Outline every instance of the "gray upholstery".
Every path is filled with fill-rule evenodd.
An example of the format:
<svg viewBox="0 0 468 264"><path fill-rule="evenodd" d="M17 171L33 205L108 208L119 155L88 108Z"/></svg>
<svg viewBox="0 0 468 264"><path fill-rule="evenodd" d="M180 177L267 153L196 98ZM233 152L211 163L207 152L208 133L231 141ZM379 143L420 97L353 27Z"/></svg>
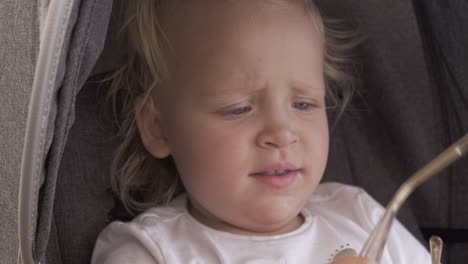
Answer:
<svg viewBox="0 0 468 264"><path fill-rule="evenodd" d="M63 39L63 45L60 50L53 50L57 63L52 62L50 66L52 71L57 70L57 74L51 73L54 77L47 77L54 82L47 85L46 89L49 102L45 109L49 108L44 116L47 127L44 137L39 139L44 141L42 153L36 153L44 156L42 169L34 172L34 189L39 189L38 193L32 194L34 201L32 212L35 226L28 231L34 235L34 240L32 244L35 260L43 260L49 243L49 235L57 230L53 225L52 213L56 191L56 182L59 177L58 172L70 128L74 121L76 96L89 76L94 65L103 47L112 4L112 1L104 1L91 0L87 1L69 1L65 3L63 14L47 15L51 22L54 18L61 19L54 23L61 23L63 34L52 45ZM44 33L53 27L47 23L42 24L51 28L42 29ZM53 6L60 6L55 1ZM40 52L47 50L45 46ZM41 64L38 68L46 66ZM30 251L29 247L23 248Z"/></svg>
<svg viewBox="0 0 468 264"><path fill-rule="evenodd" d="M18 192L20 169L27 115L28 105L34 73L34 67L39 43L37 17L36 11L37 7L36 1L24 0L1 0L0 5L0 220L0 259L2 263L15 263L18 257L17 226Z"/></svg>
<svg viewBox="0 0 468 264"><path fill-rule="evenodd" d="M47 248L44 263L88 263L91 251L98 233L104 226L107 220L107 213L113 205L112 198L107 190L109 186L109 162L113 148L111 140L112 132L110 128L109 121L104 115L105 87L101 87L99 81L89 81L84 83L91 73L99 73L112 67L114 58L111 53L109 59L94 65L103 46L112 8L112 1L82 1L80 15L71 46L71 55L75 56L75 61L71 63L73 69L82 71L70 74L63 84L69 92L62 105L68 108L70 121L65 126L63 122L58 124L63 126L63 132L71 130L65 137L67 144L62 146L63 150L59 167L56 167L56 182L50 179L50 186L54 188L54 193L47 194L52 198L46 206L50 215L46 215L51 232L47 244L43 243ZM108 42L112 42L112 37L115 32L111 32L107 38ZM81 53L82 43L87 43L84 54ZM102 57L115 47L111 46L104 51Z"/></svg>
<svg viewBox="0 0 468 264"><path fill-rule="evenodd" d="M105 99L106 86L102 87L99 82L88 82L78 96L76 100L77 106L75 124L69 135L68 140L58 174L53 217L55 234L51 234L46 263L63 263L70 264L87 263L90 258L91 250L98 234L106 224L108 211L113 207L113 201L109 191L109 167L111 152L114 146L111 136L111 127L105 113L103 106Z"/></svg>

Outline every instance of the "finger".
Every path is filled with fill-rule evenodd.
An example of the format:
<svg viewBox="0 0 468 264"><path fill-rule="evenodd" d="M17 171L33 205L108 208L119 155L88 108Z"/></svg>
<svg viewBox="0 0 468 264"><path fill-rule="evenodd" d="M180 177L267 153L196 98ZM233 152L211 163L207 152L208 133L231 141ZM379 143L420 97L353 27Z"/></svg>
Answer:
<svg viewBox="0 0 468 264"><path fill-rule="evenodd" d="M332 262L331 264L374 264L376 263L366 258L357 256L343 256L345 257L340 257Z"/></svg>

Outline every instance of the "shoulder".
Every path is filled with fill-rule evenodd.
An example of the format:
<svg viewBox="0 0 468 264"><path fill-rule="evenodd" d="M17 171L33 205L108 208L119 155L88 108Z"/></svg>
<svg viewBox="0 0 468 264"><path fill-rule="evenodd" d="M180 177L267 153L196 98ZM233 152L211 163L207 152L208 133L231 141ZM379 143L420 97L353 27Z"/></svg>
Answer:
<svg viewBox="0 0 468 264"><path fill-rule="evenodd" d="M116 221L109 224L100 234L95 244L91 263L105 263L128 264L136 262L140 263L164 263L164 258L161 250L158 244L148 233L144 227L135 222L124 223Z"/></svg>
<svg viewBox="0 0 468 264"><path fill-rule="evenodd" d="M125 222L115 221L106 226L99 236L95 244L94 250L92 258L92 263L114 263L118 264L135 263L165 263L165 259L162 248L165 243L164 240L168 225L184 213L183 209L179 206L183 199L183 197L176 200L168 206L152 208L139 215L130 222Z"/></svg>
<svg viewBox="0 0 468 264"><path fill-rule="evenodd" d="M362 227L365 231L370 231L383 213L385 209L376 201L362 188L345 184L333 182L320 183L310 198L306 207L313 212L313 211L327 215L333 218L348 219Z"/></svg>
<svg viewBox="0 0 468 264"><path fill-rule="evenodd" d="M319 184L314 192L312 199L340 199L348 197L352 197L358 195L362 195L366 193L362 188L355 186L345 184L336 182L325 182Z"/></svg>
<svg viewBox="0 0 468 264"><path fill-rule="evenodd" d="M384 213L385 208L372 198L366 191L359 187L333 182L320 184L316 189L307 206L311 212L324 215L334 223L340 223L342 228L346 226L352 226L354 230L359 226L369 235L376 225ZM386 245L384 252L382 263L399 263L403 264L412 263L430 263L430 257L424 246L414 238L412 234L397 220L393 224Z"/></svg>
<svg viewBox="0 0 468 264"><path fill-rule="evenodd" d="M363 189L359 187L335 182L327 182L319 184L309 201L312 204L325 206L329 208L342 209L346 212L350 210L363 211L367 213L376 214L378 218L384 209L381 204L380 204L375 200ZM368 215L374 217L376 215Z"/></svg>

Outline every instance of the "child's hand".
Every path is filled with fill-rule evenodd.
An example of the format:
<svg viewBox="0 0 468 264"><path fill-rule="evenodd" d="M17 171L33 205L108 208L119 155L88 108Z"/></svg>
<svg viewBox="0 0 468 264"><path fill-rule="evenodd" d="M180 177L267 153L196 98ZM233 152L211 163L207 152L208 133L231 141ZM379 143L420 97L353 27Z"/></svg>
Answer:
<svg viewBox="0 0 468 264"><path fill-rule="evenodd" d="M345 257L340 257L332 262L331 264L376 264L376 263L363 257L355 256L343 256Z"/></svg>

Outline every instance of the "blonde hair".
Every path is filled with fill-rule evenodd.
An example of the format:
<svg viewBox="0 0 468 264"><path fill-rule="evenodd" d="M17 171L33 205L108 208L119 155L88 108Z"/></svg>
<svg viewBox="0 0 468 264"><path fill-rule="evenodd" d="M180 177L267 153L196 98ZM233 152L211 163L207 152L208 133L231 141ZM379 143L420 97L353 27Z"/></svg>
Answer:
<svg viewBox="0 0 468 264"><path fill-rule="evenodd" d="M117 136L120 143L114 155L111 170L111 181L113 191L118 197L129 212L139 212L154 206L167 203L175 196L184 191L174 163L171 157L164 159L157 159L147 152L141 140L135 122L135 117L138 110L135 106L137 101L143 100L143 104L152 103L151 93L154 88L169 75L163 52L165 45L167 44L163 29L164 11L168 8L168 4L172 0L138 0L136 1L124 1L125 23L122 27L122 36L127 40L124 63L110 77L112 81L108 96L118 128ZM276 2L293 2L302 6L304 10L310 12L318 23L324 35L325 45L324 73L327 83L327 96L332 105L337 105L338 117L342 114L353 93L353 77L342 68L350 64L351 57L349 51L355 47L357 42L352 31L340 29L342 22L335 20L324 20L312 0L276 0Z"/></svg>

